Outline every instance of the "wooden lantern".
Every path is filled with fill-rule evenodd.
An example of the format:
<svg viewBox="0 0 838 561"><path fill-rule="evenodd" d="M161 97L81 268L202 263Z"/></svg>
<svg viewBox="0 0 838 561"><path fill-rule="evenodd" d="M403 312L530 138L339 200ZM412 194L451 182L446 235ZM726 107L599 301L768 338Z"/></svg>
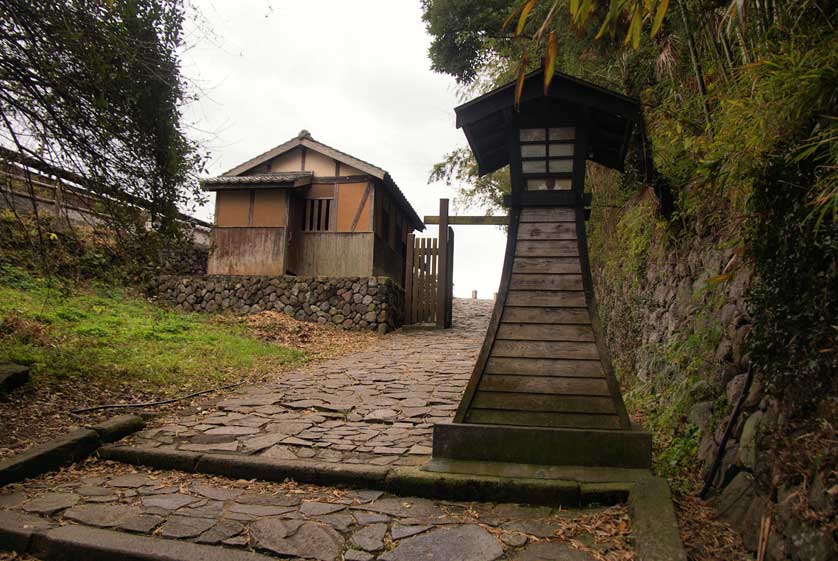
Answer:
<svg viewBox="0 0 838 561"><path fill-rule="evenodd" d="M462 127L483 175L509 164L512 190L506 201L509 211L508 243L500 287L487 334L453 423L435 425L433 458L547 464L648 467L651 460L651 437L629 421L597 316L584 227L590 199L585 193L585 171L587 159L618 170L623 166L628 139L640 115L637 101L566 75L556 75L545 96L541 71L526 77L519 106L514 103L515 84L510 84L456 108L457 124Z"/></svg>

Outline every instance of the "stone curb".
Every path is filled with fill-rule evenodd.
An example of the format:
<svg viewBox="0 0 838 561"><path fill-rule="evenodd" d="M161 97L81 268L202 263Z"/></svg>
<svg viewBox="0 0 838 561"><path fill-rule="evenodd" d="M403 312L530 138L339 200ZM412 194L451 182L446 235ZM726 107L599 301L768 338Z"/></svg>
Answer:
<svg viewBox="0 0 838 561"><path fill-rule="evenodd" d="M216 546L202 545L184 541L168 540L76 525L53 527L49 521L33 515L24 515L8 512L0 512L0 548L35 555L40 559L61 561L267 561L273 558L261 554Z"/></svg>
<svg viewBox="0 0 838 561"><path fill-rule="evenodd" d="M107 445L100 449L98 455L103 459L161 469L194 472L240 479L256 479L281 482L287 479L293 479L299 482L326 485L350 485L378 489L382 489L390 468L379 466L355 465L335 465L306 460L286 460L281 462L258 457L217 454L204 454L184 451L137 447L138 448Z"/></svg>
<svg viewBox="0 0 838 561"><path fill-rule="evenodd" d="M90 455L104 443L113 442L131 433L141 429L144 425L142 418L131 415L121 415L90 427L76 430L42 444L22 453L0 462L0 486L38 476L82 460Z"/></svg>
<svg viewBox="0 0 838 561"><path fill-rule="evenodd" d="M101 443L113 443L135 432L142 430L146 424L143 418L137 415L120 415L106 420L89 428L97 432Z"/></svg>
<svg viewBox="0 0 838 561"><path fill-rule="evenodd" d="M418 468L394 468L388 473L383 490L396 495L467 501L479 500L493 502L516 502L541 505L557 505L578 506L582 501L579 482L560 480L512 479L484 475L474 476L459 474L446 474L423 471Z"/></svg>
<svg viewBox="0 0 838 561"><path fill-rule="evenodd" d="M636 483L630 494L628 501L632 530L635 540L635 549L638 561L688 561L681 539L668 483L664 478L654 477Z"/></svg>
<svg viewBox="0 0 838 561"><path fill-rule="evenodd" d="M290 479L301 482L325 485L350 485L371 488L381 488L389 471L386 467L355 464L339 465L304 460L288 461L278 464L274 461L257 457L242 457L208 454L199 459L196 468L197 472L243 479L257 479L279 481Z"/></svg>
<svg viewBox="0 0 838 561"><path fill-rule="evenodd" d="M24 552L28 551L32 540L32 536L38 531L50 528L52 525L49 521L34 515L23 514L10 511L0 511L0 550Z"/></svg>
<svg viewBox="0 0 838 561"><path fill-rule="evenodd" d="M486 475L475 476L424 471L414 467L390 467L354 465L335 465L305 460L285 461L266 460L258 457L199 453L149 448L133 448L108 445L99 450L100 458L161 469L168 469L217 475L233 478L283 481L289 478L299 482L326 485L344 484L382 490L396 495L455 500L502 502L520 502L538 505L562 504L571 506L628 502L638 561L686 561L686 554L681 541L668 484L665 479L652 476L625 482L583 482L554 479L509 478Z"/></svg>
<svg viewBox="0 0 838 561"><path fill-rule="evenodd" d="M351 464L331 464L309 460L270 460L259 457L192 452L152 448L115 446L108 445L99 448L99 458L147 467L223 476L238 479L255 479L280 482L290 478L301 483L328 485L345 485L382 490L396 495L457 500L479 500L495 502L525 502L530 504L575 506L593 504L613 504L626 501L632 488L631 483L584 483L560 479L509 478L484 475L479 476L425 471L414 467L392 467Z"/></svg>

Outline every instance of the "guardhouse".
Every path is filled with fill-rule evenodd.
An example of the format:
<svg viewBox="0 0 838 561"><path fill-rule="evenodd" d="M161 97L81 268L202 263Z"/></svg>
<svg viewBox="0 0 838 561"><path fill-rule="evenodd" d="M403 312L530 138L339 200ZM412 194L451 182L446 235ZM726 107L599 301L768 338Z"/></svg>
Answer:
<svg viewBox="0 0 838 561"><path fill-rule="evenodd" d="M387 276L403 286L406 263L406 240L410 232L424 230L424 224L387 171L316 140L304 129L298 136L215 177L202 180L202 189L216 193L215 219L208 268L209 275L281 275L343 277Z"/></svg>

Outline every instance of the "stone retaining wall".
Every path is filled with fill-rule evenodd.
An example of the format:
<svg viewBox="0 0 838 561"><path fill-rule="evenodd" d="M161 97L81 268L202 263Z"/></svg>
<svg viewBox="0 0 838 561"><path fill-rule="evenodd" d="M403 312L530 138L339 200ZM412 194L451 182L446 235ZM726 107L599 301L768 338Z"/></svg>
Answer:
<svg viewBox="0 0 838 561"><path fill-rule="evenodd" d="M299 320L333 324L348 329L376 330L383 333L401 326L403 318L403 289L387 277L351 277L339 278L280 276L276 277L203 275L199 276L160 276L157 281L156 292L159 299L181 310L206 312L229 311L241 314L250 314L268 310L283 312Z"/></svg>
<svg viewBox="0 0 838 561"><path fill-rule="evenodd" d="M167 275L205 275L207 268L209 250L208 246L189 243L171 248L165 248L159 252L159 273Z"/></svg>
<svg viewBox="0 0 838 561"><path fill-rule="evenodd" d="M701 477L707 476L719 451L719 444L746 382L749 363L745 342L752 325L747 310L747 295L753 275L747 265L735 266L725 282L715 283L735 254L716 239L692 239L673 252L653 249L641 275L617 277L601 262L594 262L597 300L615 365L628 375L636 377L638 385L661 380L662 371L683 384L667 398L683 403L682 416L699 429L696 459L701 467ZM828 474L819 472L812 480L792 483L774 480L780 458L773 452L773 437L784 423L780 400L766 392L765 383L757 371L725 450L713 483L711 500L719 517L741 532L747 550L757 551L763 515L773 515L766 556L767 561L838 559L838 544L829 531L810 524L798 515L801 497L807 497L809 506L827 502ZM696 370L689 380L676 376L687 362Z"/></svg>

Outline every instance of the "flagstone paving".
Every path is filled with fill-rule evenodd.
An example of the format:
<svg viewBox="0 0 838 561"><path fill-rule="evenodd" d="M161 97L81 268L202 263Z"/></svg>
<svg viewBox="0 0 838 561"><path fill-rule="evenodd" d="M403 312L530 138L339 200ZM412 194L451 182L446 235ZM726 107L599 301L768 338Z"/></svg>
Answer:
<svg viewBox="0 0 838 561"><path fill-rule="evenodd" d="M470 375L492 311L493 302L456 299L454 303L454 327L448 330L402 330L382 338L374 348L318 363L284 375L273 383L243 389L196 413L184 416L171 416L152 422L146 430L124 441L129 446L172 448L196 452L254 455L280 460L311 459L327 462L384 465L417 465L425 462L431 451L432 425L451 419Z"/></svg>
<svg viewBox="0 0 838 561"><path fill-rule="evenodd" d="M79 466L0 490L0 520L6 511L37 515L55 525L75 524L178 540L257 551L284 558L330 561L417 561L491 561L500 559L508 561L626 559L631 553L626 508L570 510L558 508L470 502L457 502L398 497L374 491L282 483L252 482L171 471L141 470L119 463L90 460Z"/></svg>

